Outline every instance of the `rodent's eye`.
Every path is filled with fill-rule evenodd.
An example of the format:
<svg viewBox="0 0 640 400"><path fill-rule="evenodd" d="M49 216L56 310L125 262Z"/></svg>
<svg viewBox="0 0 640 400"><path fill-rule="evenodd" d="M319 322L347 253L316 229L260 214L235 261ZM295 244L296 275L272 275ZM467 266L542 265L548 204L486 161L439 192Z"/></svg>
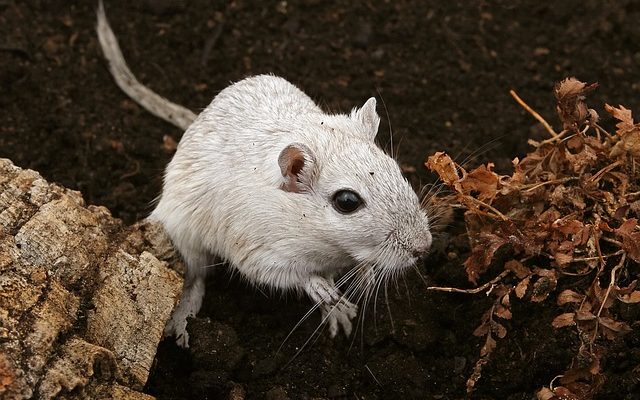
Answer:
<svg viewBox="0 0 640 400"><path fill-rule="evenodd" d="M356 192L349 190L340 190L334 194L333 199L333 204L335 209L340 212L346 214L355 212L363 203L362 199L360 197Z"/></svg>

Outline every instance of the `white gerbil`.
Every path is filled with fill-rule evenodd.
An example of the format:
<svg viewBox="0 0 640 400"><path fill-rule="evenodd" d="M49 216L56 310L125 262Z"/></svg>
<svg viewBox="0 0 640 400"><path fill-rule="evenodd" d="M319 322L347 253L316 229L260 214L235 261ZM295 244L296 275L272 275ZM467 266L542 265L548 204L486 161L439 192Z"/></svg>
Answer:
<svg viewBox="0 0 640 400"><path fill-rule="evenodd" d="M403 176L396 162L379 148L374 141L380 120L376 112L376 100L372 98L349 115L327 115L305 94L283 78L270 75L261 75L245 79L222 90L186 130L166 171L162 195L150 219L161 222L188 266L182 298L165 330L166 335L176 335L179 346L187 346L186 318L195 315L201 306L205 289L204 278L214 256L220 256L251 282L273 288L304 292L319 305L333 338L340 327L349 336L357 307L341 295L333 280L334 276L357 266L357 272L369 277L363 285L370 285L379 276L389 276L414 265L429 250L432 240L428 218L417 196ZM114 75L121 74L126 66L101 8L98 13L98 31L103 50ZM159 107L168 101L151 92ZM126 90L133 99L145 105L131 90ZM131 87L131 79L115 79L127 83Z"/></svg>

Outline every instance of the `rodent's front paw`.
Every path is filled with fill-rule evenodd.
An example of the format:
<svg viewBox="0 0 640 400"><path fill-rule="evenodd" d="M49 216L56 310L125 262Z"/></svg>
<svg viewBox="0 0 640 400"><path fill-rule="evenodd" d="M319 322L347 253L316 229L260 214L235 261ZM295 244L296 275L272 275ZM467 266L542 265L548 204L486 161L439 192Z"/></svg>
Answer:
<svg viewBox="0 0 640 400"><path fill-rule="evenodd" d="M343 298L341 298L335 305L325 304L322 305L322 319L323 323L327 323L329 329L330 337L333 338L337 335L340 325L346 336L348 337L352 331L352 324L351 320L356 317L358 309L357 305L350 302Z"/></svg>
<svg viewBox="0 0 640 400"><path fill-rule="evenodd" d="M195 316L201 307L204 294L204 276L197 276L190 284L186 284L180 301L173 311L171 318L167 323L164 330L164 337L175 336L177 345L183 348L189 348L189 335L187 331L187 318Z"/></svg>
<svg viewBox="0 0 640 400"><path fill-rule="evenodd" d="M164 329L163 335L165 338L174 336L177 345L182 348L189 348L189 335L186 328L187 324L186 317L183 316L176 312L174 312L171 318L167 323Z"/></svg>

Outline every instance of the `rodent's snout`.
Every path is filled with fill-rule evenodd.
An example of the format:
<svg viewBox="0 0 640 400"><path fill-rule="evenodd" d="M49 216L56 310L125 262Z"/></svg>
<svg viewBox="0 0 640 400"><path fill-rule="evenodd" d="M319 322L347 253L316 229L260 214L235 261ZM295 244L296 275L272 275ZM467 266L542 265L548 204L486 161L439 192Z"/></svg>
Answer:
<svg viewBox="0 0 640 400"><path fill-rule="evenodd" d="M432 241L432 236L430 232L427 232L424 236L416 245L413 250L412 256L420 260L424 259L428 254L431 247Z"/></svg>
<svg viewBox="0 0 640 400"><path fill-rule="evenodd" d="M426 247L423 247L415 249L414 250L412 254L412 256L418 259L422 259L427 255L430 248L430 246Z"/></svg>

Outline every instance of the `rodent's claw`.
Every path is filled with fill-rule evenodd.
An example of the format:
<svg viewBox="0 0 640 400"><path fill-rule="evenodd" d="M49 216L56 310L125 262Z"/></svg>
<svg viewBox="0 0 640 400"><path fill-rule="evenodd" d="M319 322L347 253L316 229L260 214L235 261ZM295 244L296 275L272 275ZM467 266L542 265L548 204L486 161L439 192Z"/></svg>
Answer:
<svg viewBox="0 0 640 400"><path fill-rule="evenodd" d="M337 335L340 325L347 338L351 334L353 326L351 320L356 317L358 308L358 306L341 297L341 299L334 305L325 304L322 308L322 318L328 325L329 333L331 338L333 338Z"/></svg>
<svg viewBox="0 0 640 400"><path fill-rule="evenodd" d="M306 284L305 290L313 301L321 304L322 318L322 322L328 324L329 333L332 338L336 336L340 326L348 338L352 330L352 325L351 320L356 317L357 313L358 307L343 297L335 286L331 278L326 279L318 276L312 276Z"/></svg>
<svg viewBox="0 0 640 400"><path fill-rule="evenodd" d="M164 337L175 336L177 345L183 348L189 348L189 335L187 331L187 318L195 316L201 307L205 290L204 275L197 275L185 284L180 302L173 311L170 319L167 323L164 330Z"/></svg>
<svg viewBox="0 0 640 400"><path fill-rule="evenodd" d="M182 348L189 348L189 335L186 329L187 323L186 319L174 312L171 318L167 323L164 329L163 336L165 338L174 336L176 341L177 345Z"/></svg>
<svg viewBox="0 0 640 400"><path fill-rule="evenodd" d="M184 333L177 335L175 340L177 345L182 348L189 348L189 335L187 331L185 329Z"/></svg>

